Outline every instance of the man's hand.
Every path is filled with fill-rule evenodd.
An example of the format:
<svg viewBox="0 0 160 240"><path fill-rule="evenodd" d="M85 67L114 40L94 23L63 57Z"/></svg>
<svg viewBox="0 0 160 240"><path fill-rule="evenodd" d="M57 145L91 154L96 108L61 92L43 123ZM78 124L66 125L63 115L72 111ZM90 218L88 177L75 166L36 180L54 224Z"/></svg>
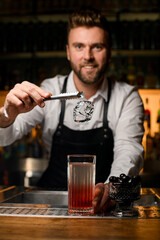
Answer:
<svg viewBox="0 0 160 240"><path fill-rule="evenodd" d="M95 193L93 201L94 212L104 212L108 209L115 205L115 201L114 201L109 198L108 185L109 184L98 183L95 187Z"/></svg>
<svg viewBox="0 0 160 240"><path fill-rule="evenodd" d="M6 127L14 122L14 121L18 114L28 112L32 110L36 105L39 105L40 107L44 107L45 103L44 105L43 97L46 98L51 96L51 93L47 92L46 92L42 89L34 84L26 81L25 81L20 84L16 84L12 90L8 93L5 100L4 107L0 109L0 116L1 122L0 127Z"/></svg>

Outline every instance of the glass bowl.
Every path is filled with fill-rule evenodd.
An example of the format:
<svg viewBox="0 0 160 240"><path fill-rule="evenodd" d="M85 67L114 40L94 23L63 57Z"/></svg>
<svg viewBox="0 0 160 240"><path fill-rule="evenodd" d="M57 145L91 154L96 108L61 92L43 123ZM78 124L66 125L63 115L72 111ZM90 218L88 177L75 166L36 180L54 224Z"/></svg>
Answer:
<svg viewBox="0 0 160 240"><path fill-rule="evenodd" d="M114 216L123 217L131 217L136 216L138 215L138 211L133 206L134 201L139 199L140 197L141 184L139 183L135 184L137 185L128 184L130 183L118 182L109 182L109 195L112 200L115 200L116 204L115 211L114 209L113 214Z"/></svg>

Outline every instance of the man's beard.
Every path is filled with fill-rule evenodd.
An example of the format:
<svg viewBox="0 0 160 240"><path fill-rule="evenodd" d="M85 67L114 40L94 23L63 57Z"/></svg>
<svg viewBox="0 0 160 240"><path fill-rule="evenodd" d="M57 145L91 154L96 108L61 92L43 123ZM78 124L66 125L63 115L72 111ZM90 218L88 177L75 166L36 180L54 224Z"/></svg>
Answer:
<svg viewBox="0 0 160 240"><path fill-rule="evenodd" d="M89 85L92 85L96 83L101 81L103 78L106 71L107 67L108 64L106 63L102 65L101 69L99 69L93 76L93 73L92 72L87 74L83 74L82 72L83 66L88 65L92 65L96 67L97 67L97 64L94 63L94 64L90 62L86 63L78 69L73 62L70 62L72 69L77 76L80 80L82 82Z"/></svg>

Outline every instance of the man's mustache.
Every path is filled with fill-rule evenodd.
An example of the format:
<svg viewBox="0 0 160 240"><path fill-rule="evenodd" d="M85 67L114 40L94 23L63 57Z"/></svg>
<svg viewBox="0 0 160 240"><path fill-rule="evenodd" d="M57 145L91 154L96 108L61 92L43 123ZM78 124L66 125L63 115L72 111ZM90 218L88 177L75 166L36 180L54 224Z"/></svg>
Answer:
<svg viewBox="0 0 160 240"><path fill-rule="evenodd" d="M97 67L99 65L94 61L90 60L89 62L89 60L84 62L81 64L81 67L89 66L93 67Z"/></svg>

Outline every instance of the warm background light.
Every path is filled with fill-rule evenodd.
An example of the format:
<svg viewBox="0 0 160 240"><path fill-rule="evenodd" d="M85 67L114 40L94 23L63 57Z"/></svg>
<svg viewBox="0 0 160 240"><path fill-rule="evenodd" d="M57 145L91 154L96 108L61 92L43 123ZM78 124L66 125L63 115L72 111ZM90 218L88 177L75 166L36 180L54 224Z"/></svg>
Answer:
<svg viewBox="0 0 160 240"><path fill-rule="evenodd" d="M140 88L139 93L142 99L144 104L144 108L146 109L148 108L150 110L151 114L151 132L150 132L153 137L155 133L156 132L160 132L160 123L157 123L158 111L159 109L160 111L160 89L141 89ZM148 104L146 104L146 99L148 99Z"/></svg>

